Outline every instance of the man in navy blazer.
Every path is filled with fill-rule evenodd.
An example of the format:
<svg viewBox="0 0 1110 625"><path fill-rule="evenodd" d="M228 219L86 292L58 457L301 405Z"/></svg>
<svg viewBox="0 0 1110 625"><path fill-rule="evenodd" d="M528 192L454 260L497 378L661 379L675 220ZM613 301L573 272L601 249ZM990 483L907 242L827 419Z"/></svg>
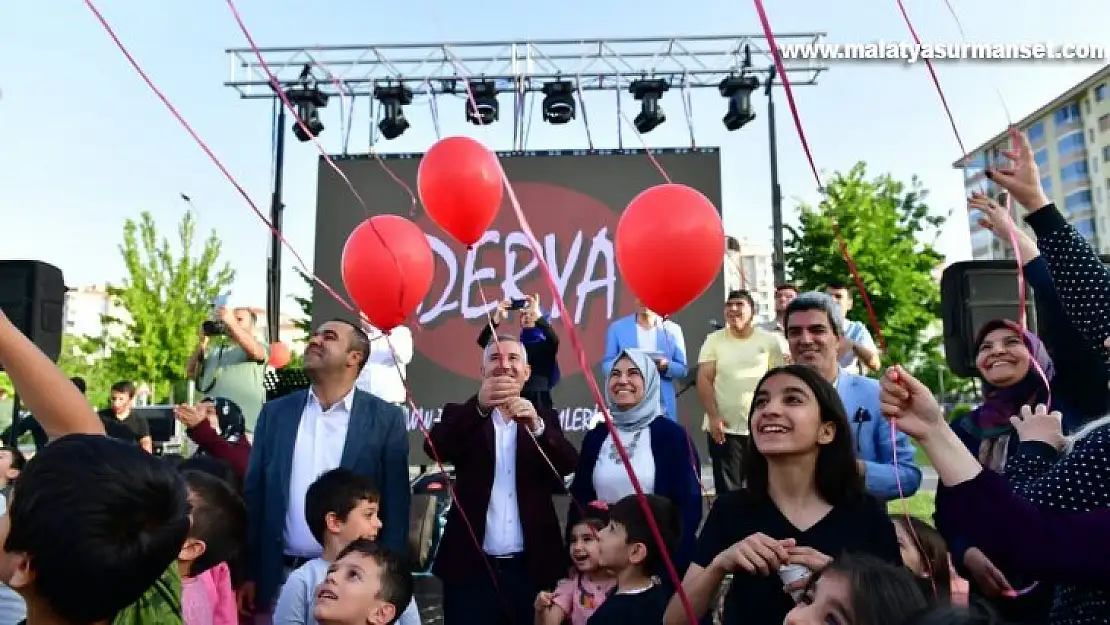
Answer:
<svg viewBox="0 0 1110 625"><path fill-rule="evenodd" d="M362 329L346 321L336 320L323 323L310 337L305 354L305 371L312 383L310 388L266 403L259 416L244 485L244 496L249 516L247 581L239 595L243 609L257 613L260 622L266 622L280 588L290 571L323 552L308 529L304 507L307 488L321 473L341 466L373 480L380 492L380 512L383 527L378 541L395 550L406 550L411 496L408 473L408 441L402 409L354 387L369 352L369 341Z"/></svg>

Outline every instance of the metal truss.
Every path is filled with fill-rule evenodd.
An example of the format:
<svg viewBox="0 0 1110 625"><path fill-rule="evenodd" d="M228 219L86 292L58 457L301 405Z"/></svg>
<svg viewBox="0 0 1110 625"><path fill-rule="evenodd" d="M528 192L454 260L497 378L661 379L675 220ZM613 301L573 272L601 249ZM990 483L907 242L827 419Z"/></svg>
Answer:
<svg viewBox="0 0 1110 625"><path fill-rule="evenodd" d="M745 70L750 74L767 74L774 61L765 36L740 34L718 36L443 43L264 48L260 50L265 63L283 85L297 82L305 65L313 67L318 89L332 95L363 96L372 96L375 86L404 83L415 95L466 94L461 79L482 79L495 81L501 91L541 91L543 82L573 79L581 90L625 90L633 80L644 78L664 78L674 87L717 87L722 79ZM232 74L225 85L234 88L244 99L267 99L275 97L267 75L252 48L227 49ZM792 85L813 85L826 67L811 59L782 59ZM774 35L779 46L820 45L825 33L786 33Z"/></svg>

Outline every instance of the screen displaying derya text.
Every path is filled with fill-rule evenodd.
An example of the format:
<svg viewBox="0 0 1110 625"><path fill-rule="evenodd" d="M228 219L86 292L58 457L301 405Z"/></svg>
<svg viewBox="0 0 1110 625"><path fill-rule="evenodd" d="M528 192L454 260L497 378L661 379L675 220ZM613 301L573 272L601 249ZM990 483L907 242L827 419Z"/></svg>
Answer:
<svg viewBox="0 0 1110 625"><path fill-rule="evenodd" d="M500 153L500 160L548 266L553 285L565 304L565 315L555 306L551 289L507 196L493 225L473 248L467 251L436 226L413 200L372 155L338 156L334 160L366 202L371 214L364 211L340 176L321 159L319 170L314 273L341 293L340 260L345 240L358 223L375 214L394 214L410 218L424 229L435 257L435 279L427 297L407 325L414 335L415 353L406 371L416 410L406 409L411 464L432 464L424 452L420 422L430 429L446 403L462 403L477 393L483 355L477 338L498 300L538 296L540 308L560 338L558 362L562 377L551 393L565 433L576 447L587 430L601 421L598 402L586 382L588 374L604 389L601 369L607 328L613 320L636 312L636 297L623 285L614 253L614 234L622 210L640 192L663 181L658 170L642 151ZM696 188L721 209L720 153L715 149L657 151L652 153L674 182ZM692 370L701 344L711 329L710 321L722 315L723 285L719 282L672 319L682 326L688 363ZM703 412L692 390L681 397L679 417L704 456L704 436L699 435ZM354 316L317 285L313 294L313 323ZM394 174L415 190L419 154L381 156ZM566 330L570 324L576 329L587 359L585 372ZM516 324L508 324L503 331L515 332ZM659 254L669 253L663 241Z"/></svg>

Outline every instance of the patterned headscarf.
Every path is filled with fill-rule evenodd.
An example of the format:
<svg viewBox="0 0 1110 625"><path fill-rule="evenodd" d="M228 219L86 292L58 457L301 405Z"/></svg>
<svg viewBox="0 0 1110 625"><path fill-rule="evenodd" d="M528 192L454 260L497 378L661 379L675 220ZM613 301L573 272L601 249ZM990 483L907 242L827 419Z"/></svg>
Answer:
<svg viewBox="0 0 1110 625"><path fill-rule="evenodd" d="M1044 381L1051 382L1055 375L1054 364L1043 343L1035 334L1023 329L1012 320L998 319L987 322L979 331L975 345L981 345L988 333L1000 329L1008 329L1020 335L1030 355L1030 365L1026 374L1018 383L1005 387L998 387L981 378L981 391L985 401L970 412L966 420L969 430L983 441L979 460L990 469L1000 470L1004 467L1006 446L1013 429L1009 418L1020 413L1021 406L1047 403L1051 394Z"/></svg>

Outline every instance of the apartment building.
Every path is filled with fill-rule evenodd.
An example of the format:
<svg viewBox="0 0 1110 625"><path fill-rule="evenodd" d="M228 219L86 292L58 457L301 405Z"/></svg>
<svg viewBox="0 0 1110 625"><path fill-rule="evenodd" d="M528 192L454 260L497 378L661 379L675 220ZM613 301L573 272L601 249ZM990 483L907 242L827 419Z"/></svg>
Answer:
<svg viewBox="0 0 1110 625"><path fill-rule="evenodd" d="M1102 254L1110 253L1110 65L1107 65L1016 124L1029 138L1046 192L1071 223ZM953 163L955 168L963 169L966 192L982 191L1002 201L1006 195L983 175L987 168L1004 166L1009 162L1000 152L1009 148L1008 132L1004 129L997 135L972 151L969 157ZM968 215L973 260L1014 258L1008 242L999 241L977 223L977 214ZM1021 219L1023 211L1015 205L1013 219L1028 231Z"/></svg>
<svg viewBox="0 0 1110 625"><path fill-rule="evenodd" d="M755 302L754 314L757 321L766 321L774 317L773 299L775 286L772 261L773 257L771 245L753 243L745 239L739 239L740 249L738 253L729 254L725 261L726 292L731 288L741 288L749 291Z"/></svg>

